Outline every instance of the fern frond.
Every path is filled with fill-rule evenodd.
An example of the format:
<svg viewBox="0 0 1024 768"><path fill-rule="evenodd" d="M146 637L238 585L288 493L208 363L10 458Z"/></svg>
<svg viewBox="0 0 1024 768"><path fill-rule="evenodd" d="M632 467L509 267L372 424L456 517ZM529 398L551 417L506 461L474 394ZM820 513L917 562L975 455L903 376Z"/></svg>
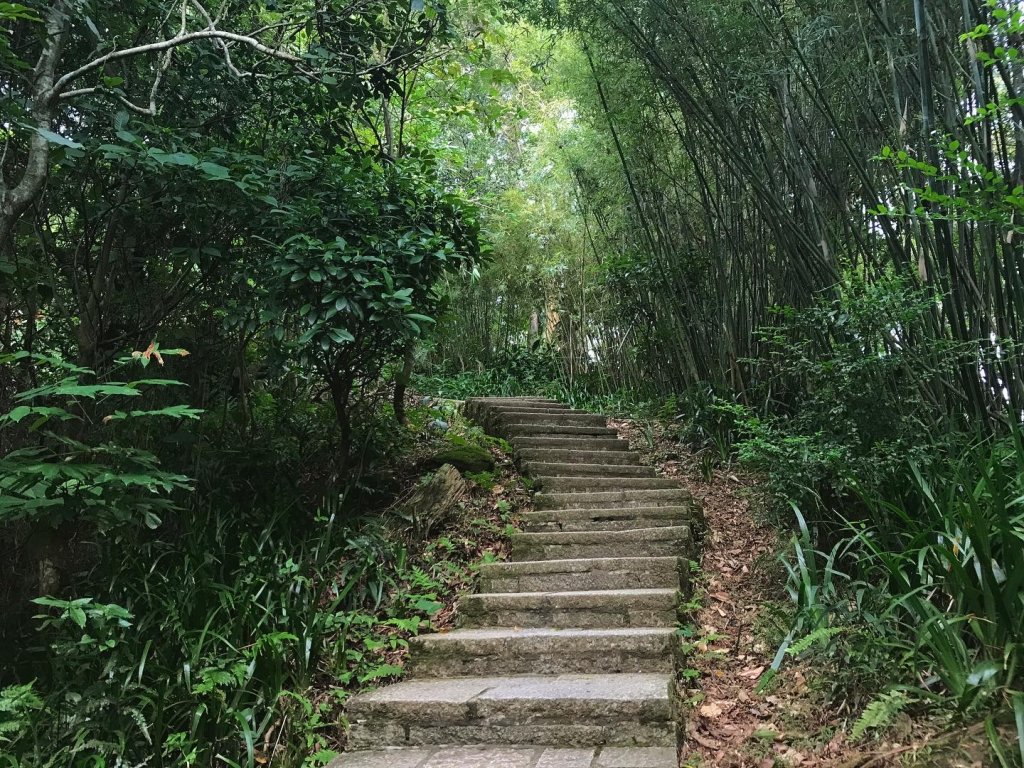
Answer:
<svg viewBox="0 0 1024 768"><path fill-rule="evenodd" d="M812 647L817 644L824 643L834 637L846 631L845 627L822 627L817 629L800 639L796 641L787 649L787 653L793 656L799 656Z"/></svg>
<svg viewBox="0 0 1024 768"><path fill-rule="evenodd" d="M869 730L879 730L888 726L893 720L909 703L909 697L902 691L892 691L877 697L868 704L854 725L851 731L851 740L856 741L862 739Z"/></svg>

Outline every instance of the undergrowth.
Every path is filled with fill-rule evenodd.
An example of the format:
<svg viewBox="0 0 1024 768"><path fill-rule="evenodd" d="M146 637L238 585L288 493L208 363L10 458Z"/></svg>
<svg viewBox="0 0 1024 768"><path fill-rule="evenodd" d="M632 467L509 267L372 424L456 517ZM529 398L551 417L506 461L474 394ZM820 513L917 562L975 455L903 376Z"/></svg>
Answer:
<svg viewBox="0 0 1024 768"><path fill-rule="evenodd" d="M343 745L341 707L350 692L400 677L409 637L450 620L453 597L472 582L475 561L498 556L515 508L515 499L496 499L485 483L469 483L470 493L423 537L407 519L387 508L397 492L419 479L418 461L434 452L463 442L495 447L450 410L421 407L410 410L411 427L392 444L392 457L355 487L327 495L311 510L287 481L273 494L271 477L283 477L280 466L261 477L253 456L273 457L256 449L250 456L249 474L221 473L217 490L167 514L160 528L95 539L95 564L77 577L72 592L35 599L37 615L24 629L24 650L6 664L0 692L0 766L26 768L134 765L314 766L326 764ZM221 461L211 459L208 466L230 466L231 453Z"/></svg>

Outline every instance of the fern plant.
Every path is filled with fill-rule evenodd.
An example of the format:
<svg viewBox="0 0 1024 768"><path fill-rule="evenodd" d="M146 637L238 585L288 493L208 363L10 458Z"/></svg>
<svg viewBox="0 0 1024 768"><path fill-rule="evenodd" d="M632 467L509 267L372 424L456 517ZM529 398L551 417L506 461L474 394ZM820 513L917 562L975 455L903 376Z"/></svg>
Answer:
<svg viewBox="0 0 1024 768"><path fill-rule="evenodd" d="M884 729L892 723L895 717L903 711L910 702L909 696L903 690L893 690L878 696L867 705L851 730L851 737L853 741L858 741L864 738L868 731L879 731Z"/></svg>
<svg viewBox="0 0 1024 768"><path fill-rule="evenodd" d="M0 689L0 745L11 743L14 737L30 724L37 711L43 708L44 702L35 692L33 683L14 685Z"/></svg>
<svg viewBox="0 0 1024 768"><path fill-rule="evenodd" d="M788 647L787 652L790 656L798 657L817 645L827 645L831 639L845 632L846 627L818 627L800 639L795 641Z"/></svg>

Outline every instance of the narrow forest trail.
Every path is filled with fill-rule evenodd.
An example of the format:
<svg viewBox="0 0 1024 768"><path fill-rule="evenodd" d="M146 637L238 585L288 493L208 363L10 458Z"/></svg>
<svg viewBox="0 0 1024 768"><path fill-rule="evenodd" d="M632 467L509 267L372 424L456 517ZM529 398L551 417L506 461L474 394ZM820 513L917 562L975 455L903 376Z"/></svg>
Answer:
<svg viewBox="0 0 1024 768"><path fill-rule="evenodd" d="M772 606L790 605L778 553L782 545L779 528L758 519L751 507L755 481L726 467L707 471L693 455L679 453L679 443L659 424L612 419L609 423L643 460L690 492L704 512L706 527L684 638L680 694L684 730L679 743L683 767L718 768L861 768L885 768L898 764L887 757L894 745L878 744L876 752L866 751L848 741L841 716L827 700L815 678L821 673L791 659L775 683L758 690L772 663L784 628L771 622Z"/></svg>
<svg viewBox="0 0 1024 768"><path fill-rule="evenodd" d="M701 511L676 481L658 476L600 416L577 411L543 398L469 400L466 411L490 432L511 440L524 470L536 482L535 511L526 515L526 532L513 536L511 561L483 566L480 592L460 600L461 629L417 638L413 644L409 680L355 697L348 705L350 752L339 758L342 768L461 768L469 765L514 768L676 768L680 731L676 693L679 610Z"/></svg>

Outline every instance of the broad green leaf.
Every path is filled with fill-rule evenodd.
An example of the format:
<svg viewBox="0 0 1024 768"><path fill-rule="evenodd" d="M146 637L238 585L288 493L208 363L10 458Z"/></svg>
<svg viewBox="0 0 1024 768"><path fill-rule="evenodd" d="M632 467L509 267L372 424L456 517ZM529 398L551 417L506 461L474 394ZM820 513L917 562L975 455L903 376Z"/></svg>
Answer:
<svg viewBox="0 0 1024 768"><path fill-rule="evenodd" d="M75 149L83 149L84 145L46 129L35 126L34 130L49 142L58 145Z"/></svg>
<svg viewBox="0 0 1024 768"><path fill-rule="evenodd" d="M208 161L204 161L198 165L198 168L211 178L218 179L227 179L230 175L230 170L224 166Z"/></svg>
<svg viewBox="0 0 1024 768"><path fill-rule="evenodd" d="M199 161L197 157L188 153L178 152L168 154L164 153L157 153L153 155L154 159L163 164L183 166L195 166Z"/></svg>

